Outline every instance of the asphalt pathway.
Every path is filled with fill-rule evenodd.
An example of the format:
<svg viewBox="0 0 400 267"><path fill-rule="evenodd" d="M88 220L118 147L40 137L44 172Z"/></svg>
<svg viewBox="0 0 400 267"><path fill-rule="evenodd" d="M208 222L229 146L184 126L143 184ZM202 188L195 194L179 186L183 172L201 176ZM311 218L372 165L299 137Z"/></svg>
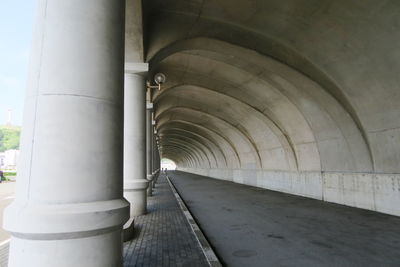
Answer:
<svg viewBox="0 0 400 267"><path fill-rule="evenodd" d="M348 207L253 187L242 185L178 171L169 171L168 175L205 234L216 251L222 262L229 266L247 267L254 266L385 266L400 266L400 217L391 216L370 211Z"/></svg>

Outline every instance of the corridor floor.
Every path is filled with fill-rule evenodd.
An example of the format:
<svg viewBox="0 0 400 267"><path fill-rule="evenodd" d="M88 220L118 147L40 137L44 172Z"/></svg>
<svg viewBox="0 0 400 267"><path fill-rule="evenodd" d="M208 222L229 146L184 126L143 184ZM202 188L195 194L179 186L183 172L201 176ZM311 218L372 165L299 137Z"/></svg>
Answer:
<svg viewBox="0 0 400 267"><path fill-rule="evenodd" d="M400 218L369 211L334 204L229 182L177 171L171 171L167 173L223 263L229 266L248 267L259 266L400 266Z"/></svg>
<svg viewBox="0 0 400 267"><path fill-rule="evenodd" d="M135 236L133 240L124 243L124 267L151 267L155 266L170 267L177 267L182 266L199 267L208 266L206 259L189 225L174 196L164 175L160 175L152 196L148 198L148 214L135 218Z"/></svg>

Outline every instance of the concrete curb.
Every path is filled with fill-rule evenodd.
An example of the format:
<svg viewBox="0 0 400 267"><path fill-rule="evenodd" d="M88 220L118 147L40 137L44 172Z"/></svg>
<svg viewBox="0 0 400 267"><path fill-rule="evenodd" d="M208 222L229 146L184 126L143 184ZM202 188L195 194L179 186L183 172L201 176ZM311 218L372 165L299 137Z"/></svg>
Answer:
<svg viewBox="0 0 400 267"><path fill-rule="evenodd" d="M166 178L176 199L190 226L207 260L207 261L211 267L222 267L222 265L219 260L200 228L197 224L193 217L180 196L175 187L167 175L166 174Z"/></svg>

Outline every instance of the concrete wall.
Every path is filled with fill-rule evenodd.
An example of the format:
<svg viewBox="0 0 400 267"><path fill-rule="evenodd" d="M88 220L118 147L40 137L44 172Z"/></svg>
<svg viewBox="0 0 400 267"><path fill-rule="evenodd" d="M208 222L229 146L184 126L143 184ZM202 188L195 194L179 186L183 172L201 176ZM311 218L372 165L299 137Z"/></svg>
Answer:
<svg viewBox="0 0 400 267"><path fill-rule="evenodd" d="M400 181L400 174L377 174L355 173L321 172L291 172L235 169L202 169L178 168L182 171L247 185L302 196L364 209L400 216Z"/></svg>
<svg viewBox="0 0 400 267"><path fill-rule="evenodd" d="M218 178L227 177L233 181L265 187L276 190L394 214L399 214L395 207L400 206L397 177L400 173L400 80L398 75L400 68L400 34L400 2L395 0L381 1L366 0L362 2L355 0L254 0L185 1L181 0L150 0L143 3L145 11L144 24L146 29L144 43L145 59L150 65L150 81L154 73L161 72L167 76L167 82L151 96L155 109L155 118L163 157L172 159L182 169L207 170L207 175Z"/></svg>

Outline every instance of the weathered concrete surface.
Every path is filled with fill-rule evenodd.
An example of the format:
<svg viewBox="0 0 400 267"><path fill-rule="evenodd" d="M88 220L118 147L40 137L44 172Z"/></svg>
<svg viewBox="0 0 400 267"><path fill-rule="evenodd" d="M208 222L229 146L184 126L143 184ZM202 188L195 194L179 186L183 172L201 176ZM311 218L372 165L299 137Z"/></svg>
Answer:
<svg viewBox="0 0 400 267"><path fill-rule="evenodd" d="M129 63L135 63L144 61L143 33L143 24L142 1L140 0L126 0L126 5L125 14L126 18L125 29L125 61Z"/></svg>
<svg viewBox="0 0 400 267"><path fill-rule="evenodd" d="M398 266L400 257L400 218L364 210L346 207L319 201L213 179L201 176L179 172L168 171L168 174L192 213L220 257L229 266L387 266Z"/></svg>
<svg viewBox="0 0 400 267"><path fill-rule="evenodd" d="M308 197L349 206L372 210L394 215L400 216L400 174L377 174L328 172L292 172L278 171L256 170L230 169L220 169L178 168L180 170L191 173L233 182L296 195Z"/></svg>
<svg viewBox="0 0 400 267"><path fill-rule="evenodd" d="M129 218L129 204L123 197L123 143L124 49L125 1L91 0L59 0L55 1L38 1L37 16L27 88L21 144L21 156L19 164L15 201L5 209L3 226L11 235L9 267L55 267L85 266L89 267L118 266L122 264L122 226Z"/></svg>
<svg viewBox="0 0 400 267"><path fill-rule="evenodd" d="M152 0L145 3L148 41L147 56L153 71L164 71L169 78L168 90L157 108L160 116L172 104L192 109L179 119L189 123L201 117L193 111L201 112L215 119L201 120L205 127L227 136L243 158L252 158L254 162L269 167L267 158L287 157L276 169L286 169L296 167L295 159L300 170L348 171L373 171L389 173L399 172L400 148L392 143L400 137L400 126L397 88L399 84L397 72L400 66L397 56L400 49L395 45L398 41L399 19L398 12L400 5L397 1L385 1L378 4L373 1L364 2L361 6L358 1L304 1L291 0L283 2L278 0L258 1L191 1L166 1ZM170 109L170 115L184 112ZM243 168L250 167L246 162L241 162ZM262 131L263 126L271 129ZM225 123L216 120L223 119Z"/></svg>
<svg viewBox="0 0 400 267"><path fill-rule="evenodd" d="M146 123L146 100L145 78L141 75L139 70L134 73L132 69L129 73L125 73L124 108L124 165L124 198L130 202L130 213L131 217L146 214L147 201L146 190L149 186L146 176L146 131L145 127ZM144 69L148 66L146 64L140 68Z"/></svg>
<svg viewBox="0 0 400 267"><path fill-rule="evenodd" d="M146 33L145 59L150 65L150 73L163 72L168 78L161 91L155 90L152 96L162 156L174 160L180 168L198 169L197 173L209 169L238 173L234 179L247 180L246 174L240 177L239 172L293 172L304 181L317 181L308 189L293 187L293 192L325 192L319 183L329 186L325 200L399 215L399 208L400 138L399 58L400 4L397 0L377 1L337 0L254 0L220 1L149 0L144 3ZM316 172L329 174L319 181L313 176ZM347 194L359 194L354 202ZM213 177L224 179L224 173ZM284 178L276 184L287 183ZM282 191L289 192L286 185Z"/></svg>

